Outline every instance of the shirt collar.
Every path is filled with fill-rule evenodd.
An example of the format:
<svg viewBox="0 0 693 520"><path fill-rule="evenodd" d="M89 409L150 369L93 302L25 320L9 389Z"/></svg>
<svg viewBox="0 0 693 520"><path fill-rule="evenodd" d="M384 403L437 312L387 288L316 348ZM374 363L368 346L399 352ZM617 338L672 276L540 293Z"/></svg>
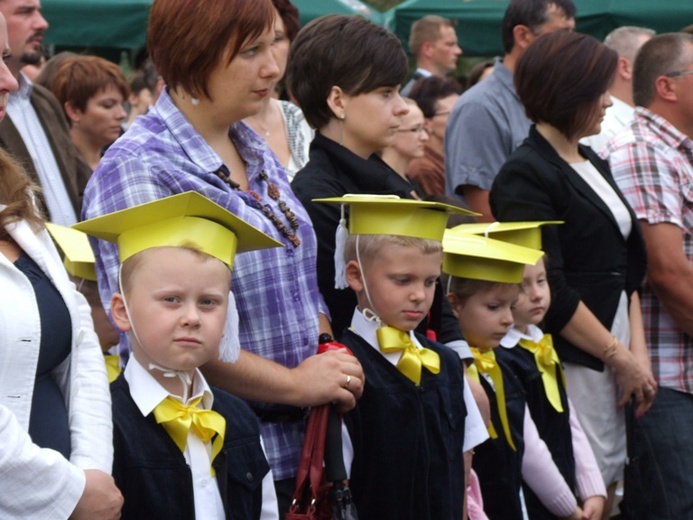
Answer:
<svg viewBox="0 0 693 520"><path fill-rule="evenodd" d="M532 341L536 343L542 339L544 335L542 331L536 326L531 324L528 325L527 334L525 334L513 327L508 332L502 339L500 343L501 346L509 349L514 347L523 339Z"/></svg>
<svg viewBox="0 0 693 520"><path fill-rule="evenodd" d="M124 377L128 383L131 397L144 417L148 416L166 397L170 396L181 402L181 397L171 394L159 384L156 380L137 360L132 354L124 370ZM205 409L212 409L213 395L209 386L199 370L195 369L192 392L189 401L202 395L201 406Z"/></svg>
<svg viewBox="0 0 693 520"><path fill-rule="evenodd" d="M376 321L368 320L358 308L356 308L353 315L351 325L352 330L374 348L380 352L377 336L377 330L382 326ZM422 346L412 331L409 331L408 334L416 348L423 348ZM397 361L400 356L399 352L393 353Z"/></svg>
<svg viewBox="0 0 693 520"><path fill-rule="evenodd" d="M10 93L9 98L9 102L16 101L14 102L23 101L29 101L33 88L33 84L29 78L22 72L20 72L18 83L19 86L17 92Z"/></svg>
<svg viewBox="0 0 693 520"><path fill-rule="evenodd" d="M222 166L223 162L219 156L198 133L175 104L169 94L167 89L163 89L155 105L150 111L161 119L170 133L193 163L205 171L216 172ZM239 154L248 166L247 173L251 181L251 172L256 172L259 168L252 168L263 163L263 155L267 150L267 143L259 136L243 121L237 121L230 126L229 135Z"/></svg>
<svg viewBox="0 0 693 520"><path fill-rule="evenodd" d="M519 100L519 97L514 86L513 77L513 73L505 66L500 58L496 58L494 61L494 66L492 76L494 76L501 85L507 90L512 93L515 98Z"/></svg>
<svg viewBox="0 0 693 520"><path fill-rule="evenodd" d="M663 140L665 144L672 148L677 149L681 148L693 150L693 140L686 135L664 118L644 107L636 107L635 112L635 119L650 128L650 130L659 135Z"/></svg>

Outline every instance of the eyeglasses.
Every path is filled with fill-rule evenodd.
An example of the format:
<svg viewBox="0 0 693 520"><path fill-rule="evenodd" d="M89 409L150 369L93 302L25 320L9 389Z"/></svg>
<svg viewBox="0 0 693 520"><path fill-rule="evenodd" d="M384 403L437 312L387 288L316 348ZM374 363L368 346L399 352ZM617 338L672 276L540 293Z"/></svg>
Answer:
<svg viewBox="0 0 693 520"><path fill-rule="evenodd" d="M664 74L664 76L672 78L686 76L693 75L693 70L689 70L685 71L675 71Z"/></svg>
<svg viewBox="0 0 693 520"><path fill-rule="evenodd" d="M428 130L422 125L420 125L415 127L407 129L399 129L398 132L409 132L419 134L428 134Z"/></svg>

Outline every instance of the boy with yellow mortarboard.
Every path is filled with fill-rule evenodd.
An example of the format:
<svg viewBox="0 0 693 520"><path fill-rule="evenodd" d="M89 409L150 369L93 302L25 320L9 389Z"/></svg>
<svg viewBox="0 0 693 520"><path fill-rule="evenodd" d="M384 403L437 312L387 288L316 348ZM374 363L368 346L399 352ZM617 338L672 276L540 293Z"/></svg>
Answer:
<svg viewBox="0 0 693 520"><path fill-rule="evenodd" d="M551 335L546 334L537 326L542 322L551 302L551 295L545 266L546 258L542 257L535 265L526 265L518 299L513 309L514 325L501 341L502 348L495 351L496 357L506 364L521 382L532 418L542 439L546 444L562 476L573 491L588 518L601 517L606 489L593 452L568 398L561 362L553 346ZM514 244L538 249L542 248L541 226L549 224L561 224L560 220L537 222L518 222L464 225L453 228L454 232L479 234ZM528 486L522 485L529 518L535 520L555 518ZM555 496L556 501L574 502L573 497L567 495L563 497Z"/></svg>
<svg viewBox="0 0 693 520"><path fill-rule="evenodd" d="M114 477L125 498L122 518L212 519L223 518L264 519L277 518L277 508L272 477L261 442L257 417L243 401L208 385L198 367L215 358L233 362L238 357L237 321L226 317L237 315L230 287L234 253L281 245L197 192L186 192L80 223L74 226L92 236L118 243L121 264L120 291L112 297L111 313L116 326L129 333L133 351L124 372L112 385L114 429Z"/></svg>
<svg viewBox="0 0 693 520"><path fill-rule="evenodd" d="M119 355L110 353L112 349L116 349L119 342L119 335L108 318L99 298L95 268L95 258L86 234L71 228L56 224L47 222L46 226L53 239L64 254L64 266L76 285L78 290L84 295L91 308L91 312L95 330L98 336L105 360L109 382L115 381L120 372Z"/></svg>
<svg viewBox="0 0 693 520"><path fill-rule="evenodd" d="M494 351L513 324L512 309L517 302L525 266L537 264L542 255L541 251L489 238L463 233L459 227L446 231L443 243L443 271L450 275L448 298L458 318L461 330L469 342L475 361L469 371L482 384L491 404L490 438L475 450L473 467L479 477L485 512L491 520L522 520L524 507L521 489L523 479L554 517L582 519L582 511L539 435L528 409L521 383L502 359L496 358Z"/></svg>
<svg viewBox="0 0 693 520"><path fill-rule="evenodd" d="M346 280L357 296L358 305L353 314L351 326L340 339L362 363L368 384L355 409L344 417L353 450L346 450L347 467L351 468L350 488L361 519L444 520L462 518L465 485L463 451L483 441L487 435L477 408L466 384L457 353L413 331L429 311L440 272L442 255L441 242L449 213L466 211L444 204L387 197L361 195L315 201L349 206L349 231L344 254ZM476 431L467 437L465 424L478 424Z"/></svg>

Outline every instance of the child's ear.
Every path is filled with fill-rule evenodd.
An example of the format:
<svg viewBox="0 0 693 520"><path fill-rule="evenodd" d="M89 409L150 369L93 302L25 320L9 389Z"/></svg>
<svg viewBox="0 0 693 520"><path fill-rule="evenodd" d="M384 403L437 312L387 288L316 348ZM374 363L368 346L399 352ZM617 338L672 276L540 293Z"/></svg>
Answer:
<svg viewBox="0 0 693 520"><path fill-rule="evenodd" d="M123 297L120 293L113 293L111 301L111 316L114 323L120 331L125 332L131 330L131 325L125 309L125 303Z"/></svg>
<svg viewBox="0 0 693 520"><path fill-rule="evenodd" d="M453 293L451 292L446 294L446 296L450 304L452 311L456 318L459 318L459 314L458 309L461 305L461 303L457 296Z"/></svg>
<svg viewBox="0 0 693 520"><path fill-rule="evenodd" d="M352 260L347 264L345 269L346 277L347 282L352 289L357 293L363 292L363 283L361 270L359 265L356 261Z"/></svg>

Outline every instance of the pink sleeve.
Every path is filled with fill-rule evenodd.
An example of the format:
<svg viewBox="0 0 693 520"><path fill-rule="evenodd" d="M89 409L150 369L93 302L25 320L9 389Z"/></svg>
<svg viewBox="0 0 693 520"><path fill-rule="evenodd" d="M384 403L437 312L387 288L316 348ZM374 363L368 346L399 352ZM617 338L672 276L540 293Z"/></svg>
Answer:
<svg viewBox="0 0 693 520"><path fill-rule="evenodd" d="M570 423L573 449L576 468L576 481L578 496L583 501L593 496L601 496L606 497L606 488L597 462L591 447L582 427L575 413L570 412ZM569 407L572 411L573 406L568 399Z"/></svg>
<svg viewBox="0 0 693 520"><path fill-rule="evenodd" d="M469 520L488 520L488 519L483 510L483 501L479 482L476 474L472 468L470 475L470 481L467 490L467 496L468 516Z"/></svg>
<svg viewBox="0 0 693 520"><path fill-rule="evenodd" d="M536 426L532 419L527 407L525 407L524 434L525 451L522 462L522 478L549 511L557 517L569 517L578 507L577 501L555 464L545 443L539 436Z"/></svg>

